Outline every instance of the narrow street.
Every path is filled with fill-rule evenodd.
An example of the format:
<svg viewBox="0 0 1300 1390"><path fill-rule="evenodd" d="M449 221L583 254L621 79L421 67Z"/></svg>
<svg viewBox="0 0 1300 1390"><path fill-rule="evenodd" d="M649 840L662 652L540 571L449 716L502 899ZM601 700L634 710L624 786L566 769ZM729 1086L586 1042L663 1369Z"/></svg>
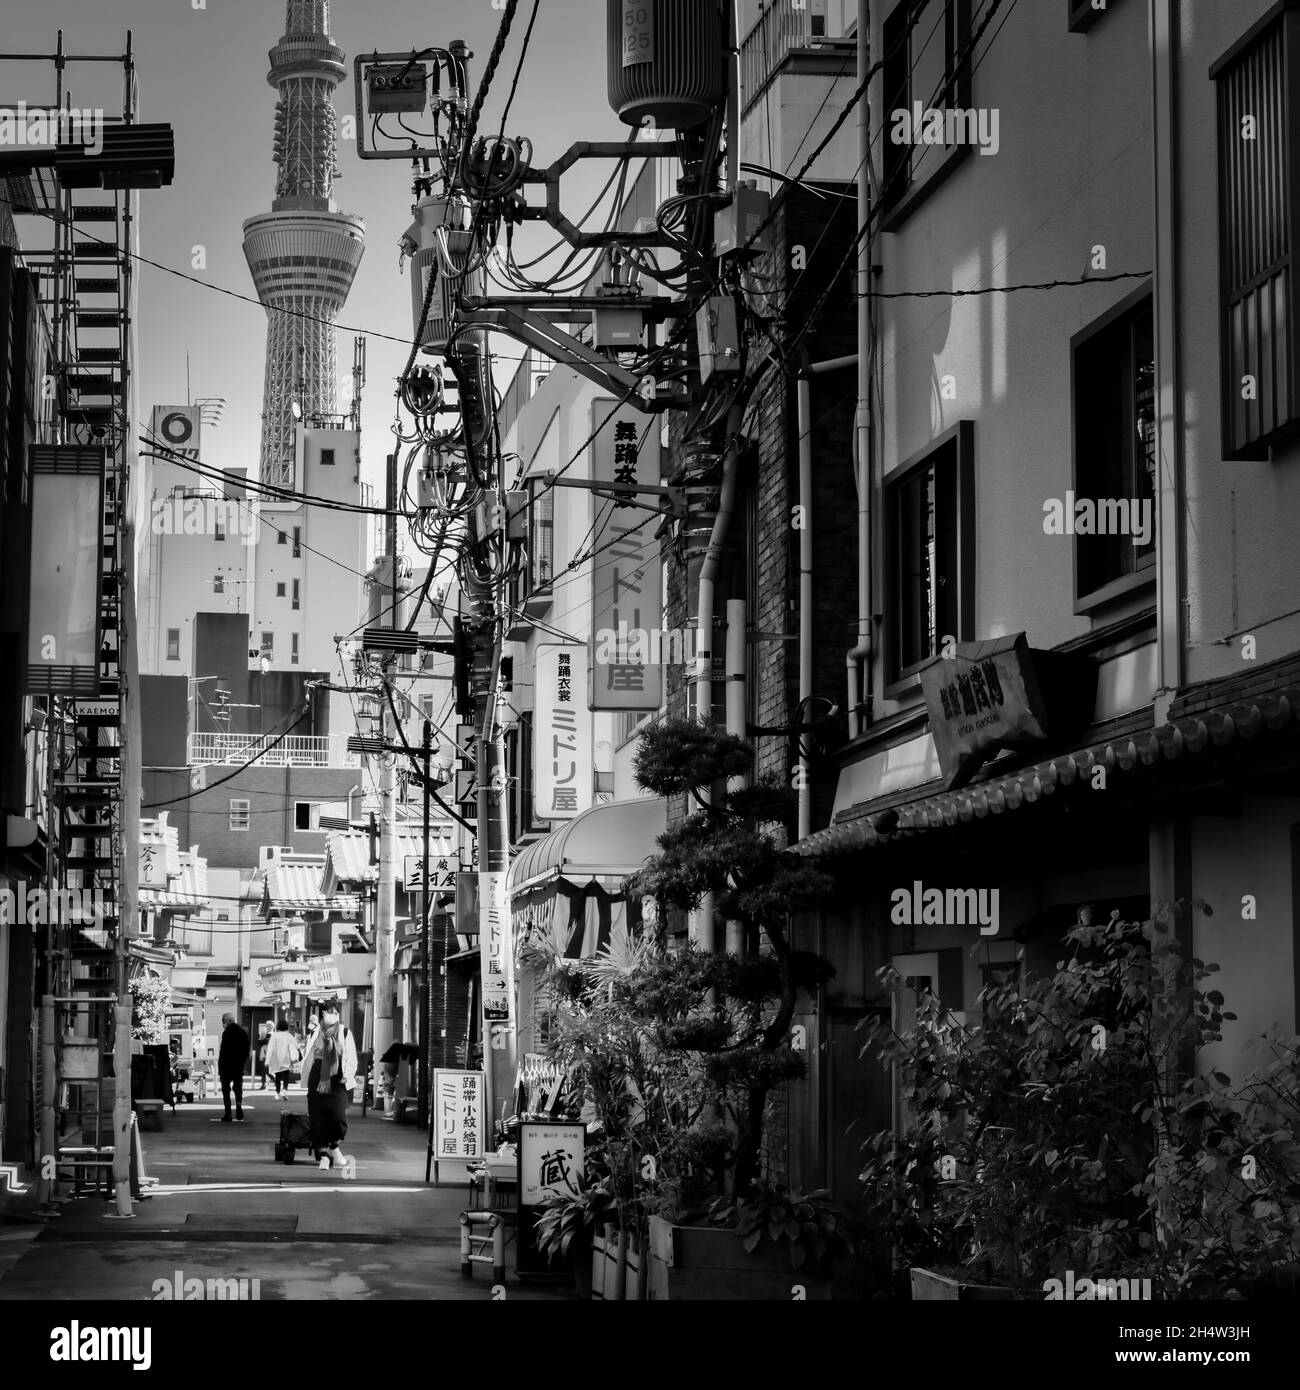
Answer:
<svg viewBox="0 0 1300 1390"><path fill-rule="evenodd" d="M303 1151L291 1167L274 1162L272 1148L279 1132L279 1108L270 1091L245 1093L245 1123L221 1124L221 1100L182 1105L164 1114L164 1131L143 1134L147 1176L155 1179L129 1221L113 1218L113 1203L91 1193L63 1204L60 1215L43 1221L31 1214L36 1188L12 1195L0 1221L0 1299L77 1302L152 1300L158 1280L207 1280L258 1279L247 1293L263 1300L491 1300L491 1268L476 1265L472 1282L460 1275L458 1213L472 1203L464 1184L424 1185L425 1132L353 1110L346 1149L357 1157L357 1179L346 1182L318 1169ZM512 1250L507 1246L507 1300L571 1299L572 1291L561 1283L522 1285L514 1274ZM290 1102L295 1113L305 1112L305 1097L297 1087Z"/></svg>

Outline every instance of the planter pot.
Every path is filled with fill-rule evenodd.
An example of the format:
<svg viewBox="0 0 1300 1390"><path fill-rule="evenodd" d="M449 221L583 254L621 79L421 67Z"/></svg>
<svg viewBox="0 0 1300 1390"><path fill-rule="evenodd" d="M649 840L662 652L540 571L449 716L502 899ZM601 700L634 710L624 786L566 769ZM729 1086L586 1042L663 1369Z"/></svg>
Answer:
<svg viewBox="0 0 1300 1390"><path fill-rule="evenodd" d="M786 1246L776 1248L764 1241L754 1253L748 1253L733 1231L717 1227L680 1226L652 1216L650 1224L647 1270L648 1298L666 1300L777 1300L788 1302L796 1298L824 1301L831 1299L832 1278L812 1269L792 1269Z"/></svg>
<svg viewBox="0 0 1300 1390"><path fill-rule="evenodd" d="M913 1266L910 1270L913 1301L1006 1301L1013 1300L1015 1296L1012 1289L999 1286L987 1286L965 1283L956 1278Z"/></svg>
<svg viewBox="0 0 1300 1390"><path fill-rule="evenodd" d="M589 1300L593 1298L593 1260L587 1258L581 1250L576 1253L573 1265L575 1291L580 1299Z"/></svg>
<svg viewBox="0 0 1300 1390"><path fill-rule="evenodd" d="M591 1297L595 1300L609 1301L619 1299L619 1235L614 1227L606 1227L604 1235L597 1235L593 1241L591 1268ZM629 1239L625 1248L626 1257L622 1299L636 1302L640 1297L641 1261L639 1249Z"/></svg>

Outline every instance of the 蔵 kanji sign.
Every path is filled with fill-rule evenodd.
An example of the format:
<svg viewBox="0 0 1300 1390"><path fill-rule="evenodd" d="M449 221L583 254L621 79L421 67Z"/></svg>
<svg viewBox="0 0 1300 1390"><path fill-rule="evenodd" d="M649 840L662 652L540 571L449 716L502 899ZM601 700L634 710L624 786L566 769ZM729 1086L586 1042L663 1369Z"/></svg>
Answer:
<svg viewBox="0 0 1300 1390"><path fill-rule="evenodd" d="M537 1206L548 1193L576 1195L585 1172L585 1125L579 1123L525 1122L519 1125L520 1201L523 1206Z"/></svg>
<svg viewBox="0 0 1300 1390"><path fill-rule="evenodd" d="M587 649L580 646L545 645L538 648L535 669L534 773L535 814L541 821L571 819L592 806L592 719L586 707L587 673Z"/></svg>

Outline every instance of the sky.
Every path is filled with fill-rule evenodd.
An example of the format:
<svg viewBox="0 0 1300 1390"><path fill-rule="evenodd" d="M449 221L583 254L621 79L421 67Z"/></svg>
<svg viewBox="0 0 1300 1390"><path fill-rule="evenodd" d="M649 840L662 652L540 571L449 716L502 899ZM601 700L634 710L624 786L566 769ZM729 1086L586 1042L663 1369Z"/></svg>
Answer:
<svg viewBox="0 0 1300 1390"><path fill-rule="evenodd" d="M121 54L132 31L143 121L169 122L175 130L177 167L172 186L141 194L140 254L216 285L256 298L241 248L243 220L270 209L276 179L271 147L277 92L267 83L268 51L284 31L284 0L48 0L40 5L1 0L0 52L53 53L60 25L69 54ZM152 405L223 396L227 402L221 426L204 430L204 461L218 467L257 470L267 317L260 308L143 265L139 281L139 401L146 425ZM400 343L371 338L363 403L363 477L382 492L384 457L391 447L395 378L405 363L412 331L409 267L398 273L398 239L411 222L410 166L404 161L361 161L352 142L340 142L335 196L341 208L365 218L367 249L340 325L396 336ZM606 102L604 0L543 0L505 133L532 139L535 166L545 167L577 140L625 140L627 133ZM332 0L333 39L347 52L349 75L335 97L338 115L353 111L352 60L358 51L400 52L463 38L472 50L471 81L477 87L502 17L491 0ZM121 69L106 64L69 67L70 103L121 111ZM49 103L53 98L53 64L0 63L0 102ZM497 130L531 9L530 0L522 0L479 126L492 135ZM574 220L589 204L612 166L594 162L564 177L561 206ZM340 329L340 409L349 398L353 332ZM557 238L544 224L519 235L520 255L549 246ZM491 345L503 357L517 356L522 348L498 334ZM26 217L18 229L30 245L39 228ZM207 267L190 269L201 246Z"/></svg>

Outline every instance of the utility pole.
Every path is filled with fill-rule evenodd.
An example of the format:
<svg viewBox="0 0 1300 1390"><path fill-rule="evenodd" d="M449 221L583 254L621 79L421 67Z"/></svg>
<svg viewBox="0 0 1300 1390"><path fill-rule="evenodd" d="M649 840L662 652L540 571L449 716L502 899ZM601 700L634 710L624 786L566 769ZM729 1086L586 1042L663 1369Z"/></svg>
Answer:
<svg viewBox="0 0 1300 1390"><path fill-rule="evenodd" d="M432 722L424 719L422 745L424 778L423 797L421 913L421 941L424 987L420 1003L419 1036L420 1059L418 1083L418 1123L422 1127L428 1124L431 1089L431 1052L433 1044L431 1017L434 984L431 966L430 917L431 913L429 859L431 784Z"/></svg>
<svg viewBox="0 0 1300 1390"><path fill-rule="evenodd" d="M377 1064L393 1043L393 998L392 975L396 908L395 759L386 749L390 734L389 719L390 697L386 696L380 703L380 735L382 745L380 783L380 851L378 871L376 922L376 964L374 976L374 1055ZM396 529L397 454L389 454L387 460L386 544L390 585L390 627L396 632L398 625ZM391 682L395 657L386 655L381 678L386 686ZM396 1108L390 1091L385 1094L385 1115L391 1115Z"/></svg>

